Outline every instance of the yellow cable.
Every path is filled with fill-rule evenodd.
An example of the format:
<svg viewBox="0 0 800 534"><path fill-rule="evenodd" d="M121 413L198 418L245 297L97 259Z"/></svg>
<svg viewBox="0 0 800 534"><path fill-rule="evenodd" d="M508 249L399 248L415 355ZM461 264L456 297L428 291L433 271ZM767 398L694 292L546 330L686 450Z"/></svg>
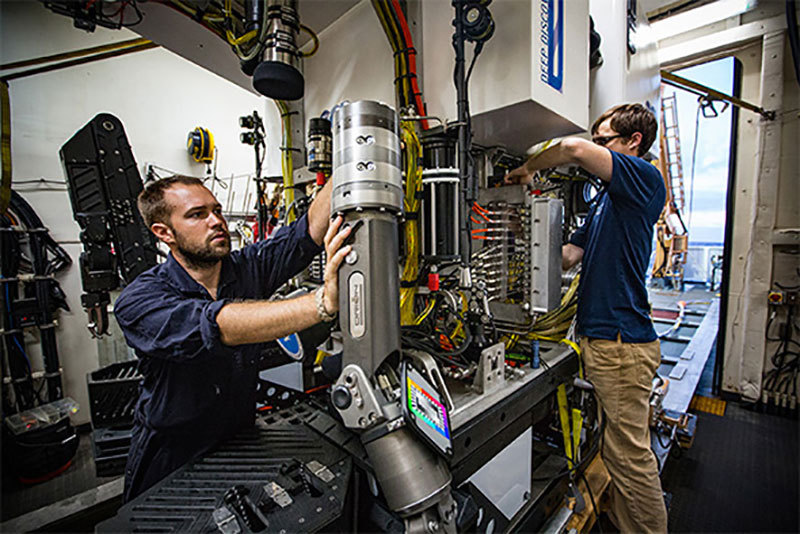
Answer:
<svg viewBox="0 0 800 534"><path fill-rule="evenodd" d="M225 37L228 43L233 47L234 51L239 58L246 61L252 59L261 47L260 42L265 34L267 25L262 20L262 28L260 33L256 33L255 31L249 32L237 38L233 32L228 28L225 29ZM225 0L223 7L223 13L225 20L230 21L235 19L232 17L231 0ZM244 42L251 41L254 37L262 36L261 38L257 38L255 43L246 53L241 49L239 45Z"/></svg>
<svg viewBox="0 0 800 534"><path fill-rule="evenodd" d="M402 41L400 31L394 24L394 18L385 12L383 8L390 9L388 5L380 0L372 0L373 7L380 21L394 54L394 63L395 77L401 82L397 88L401 103L407 103L412 101L409 98L410 82L407 75L408 71L405 62L405 58L401 52L400 43L395 41Z"/></svg>
<svg viewBox="0 0 800 534"><path fill-rule="evenodd" d="M421 177L422 169L419 163L422 153L421 144L412 123L403 121L401 128L406 165L406 183L404 199L404 206L407 213L418 212L419 200L416 193L421 189ZM406 257L401 277L403 282L415 282L419 275L419 225L417 220L407 220L404 224L404 230ZM414 298L417 292L416 286L400 288L400 299L401 325L416 324L414 314Z"/></svg>
<svg viewBox="0 0 800 534"><path fill-rule="evenodd" d="M462 292L458 292L459 298L461 302L462 306L461 310L462 314L467 311L468 307L468 301L464 296ZM463 323L459 320L458 324L451 337L455 337L456 335L460 335L463 331Z"/></svg>
<svg viewBox="0 0 800 534"><path fill-rule="evenodd" d="M249 41L257 36L257 31L253 30L248 32L241 36L232 40L233 35L231 32L227 32L230 44L234 45L238 45Z"/></svg>
<svg viewBox="0 0 800 534"><path fill-rule="evenodd" d="M320 44L319 38L315 32L309 27L301 23L299 28L309 34L313 41L314 45L311 51L304 53L299 54L303 57L310 57L314 55L318 51Z"/></svg>
<svg viewBox="0 0 800 534"><path fill-rule="evenodd" d="M560 340L560 344L561 343L565 344L571 347L580 357L581 353L579 346L576 343L571 340L565 338Z"/></svg>
<svg viewBox="0 0 800 534"><path fill-rule="evenodd" d="M10 95L8 83L3 79L0 83L0 113L2 113L2 131L0 145L0 152L2 155L2 176L0 179L0 215L5 214L10 203L11 195L12 172L11 147Z"/></svg>
<svg viewBox="0 0 800 534"><path fill-rule="evenodd" d="M276 100L275 102L280 112L282 127L282 133L281 162L283 181L283 186L284 206L286 210L286 219L287 223L293 222L296 218L293 204L295 200L293 176L293 163L291 151L292 146L291 117L287 103L283 101Z"/></svg>
<svg viewBox="0 0 800 534"><path fill-rule="evenodd" d="M436 299L432 298L426 307L420 315L414 320L414 324L417 325L421 324L430 314L435 307Z"/></svg>

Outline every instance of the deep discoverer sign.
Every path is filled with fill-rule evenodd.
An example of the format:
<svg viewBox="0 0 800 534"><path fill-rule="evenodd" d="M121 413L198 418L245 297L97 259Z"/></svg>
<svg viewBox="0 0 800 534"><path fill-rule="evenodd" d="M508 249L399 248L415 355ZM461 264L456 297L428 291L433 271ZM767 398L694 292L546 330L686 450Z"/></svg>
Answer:
<svg viewBox="0 0 800 534"><path fill-rule="evenodd" d="M539 4L540 26L540 38L538 58L540 80L562 93L564 68L563 56L564 32L564 0L540 0Z"/></svg>

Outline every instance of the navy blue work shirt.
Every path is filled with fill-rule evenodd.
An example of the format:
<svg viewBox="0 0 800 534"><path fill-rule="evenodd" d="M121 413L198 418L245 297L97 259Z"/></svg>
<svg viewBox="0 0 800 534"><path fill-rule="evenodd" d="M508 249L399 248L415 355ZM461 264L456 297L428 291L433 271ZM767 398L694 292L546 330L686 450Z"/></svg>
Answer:
<svg viewBox="0 0 800 534"><path fill-rule="evenodd" d="M254 421L257 376L259 369L255 364L265 344L250 344L231 347L222 344L216 318L222 307L230 302L248 299L265 299L289 279L305 268L322 249L309 237L307 216L280 230L270 238L233 252L222 260L217 298L213 299L206 289L191 277L170 253L166 262L143 273L123 290L114 307L114 312L126 339L140 360L139 367L144 379L135 413L134 429L126 474L125 501L131 499L192 459L202 454Z"/></svg>
<svg viewBox="0 0 800 534"><path fill-rule="evenodd" d="M666 191L660 172L651 164L642 159L610 151L613 159L613 169L610 182L602 189L587 216L586 222L570 236L569 242L584 249L583 263L578 292L577 331L579 335L615 341L619 335L623 342L638 343L650 342L657 338L651 319L645 279L652 246L653 226L657 221L665 203Z"/></svg>

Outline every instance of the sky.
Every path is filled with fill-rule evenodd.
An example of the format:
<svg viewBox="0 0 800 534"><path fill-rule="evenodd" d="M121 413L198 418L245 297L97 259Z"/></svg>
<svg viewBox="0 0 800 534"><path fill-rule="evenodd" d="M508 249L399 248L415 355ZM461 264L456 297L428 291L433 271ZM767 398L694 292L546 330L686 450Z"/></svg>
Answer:
<svg viewBox="0 0 800 534"><path fill-rule="evenodd" d="M724 239L726 193L727 189L732 114L730 106L722 113L723 102L715 102L715 108L720 112L717 118L705 118L702 113L697 118L698 98L695 94L665 85L665 96L674 92L677 96L678 119L686 203L684 222L690 227L689 236L690 244L722 244ZM676 74L729 95L733 93L733 58L725 58L711 62L677 71ZM695 140L697 144L693 178L692 180L693 152Z"/></svg>

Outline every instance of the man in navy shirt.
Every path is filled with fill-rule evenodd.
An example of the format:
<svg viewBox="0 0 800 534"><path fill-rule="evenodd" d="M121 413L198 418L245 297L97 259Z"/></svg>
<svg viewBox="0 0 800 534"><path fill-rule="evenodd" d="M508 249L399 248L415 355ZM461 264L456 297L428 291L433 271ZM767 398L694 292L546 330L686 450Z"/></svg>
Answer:
<svg viewBox="0 0 800 534"><path fill-rule="evenodd" d="M127 341L138 356L144 380L136 410L132 441L127 465L124 499L131 500L170 473L254 422L258 359L265 343L332 319L338 308L338 268L351 247L342 245L350 229L340 229L341 217L330 224L330 182L318 193L307 214L292 224L279 229L271 238L233 252L221 205L197 178L177 176L154 182L144 189L137 202L147 227L171 250L167 261L141 274L123 290L115 305L115 314ZM267 301L274 291L308 265L321 250L323 242L328 256L323 285L315 293L288 300Z"/></svg>
<svg viewBox="0 0 800 534"><path fill-rule="evenodd" d="M578 138L568 138L530 159L505 177L509 183L531 183L536 171L566 164L577 164L600 178L605 184L590 210L583 226L573 233L562 252L563 268L568 269L579 262L583 263L578 295L577 330L588 379L592 382L606 418L606 424L602 454L612 480L610 518L622 532L667 532L667 516L655 457L651 449L648 419L651 384L661 359L660 346L650 318L645 278L651 250L653 228L664 206L666 191L662 177L656 168L641 158L653 144L658 125L652 113L639 104L624 104L608 110L592 125L592 142Z"/></svg>

